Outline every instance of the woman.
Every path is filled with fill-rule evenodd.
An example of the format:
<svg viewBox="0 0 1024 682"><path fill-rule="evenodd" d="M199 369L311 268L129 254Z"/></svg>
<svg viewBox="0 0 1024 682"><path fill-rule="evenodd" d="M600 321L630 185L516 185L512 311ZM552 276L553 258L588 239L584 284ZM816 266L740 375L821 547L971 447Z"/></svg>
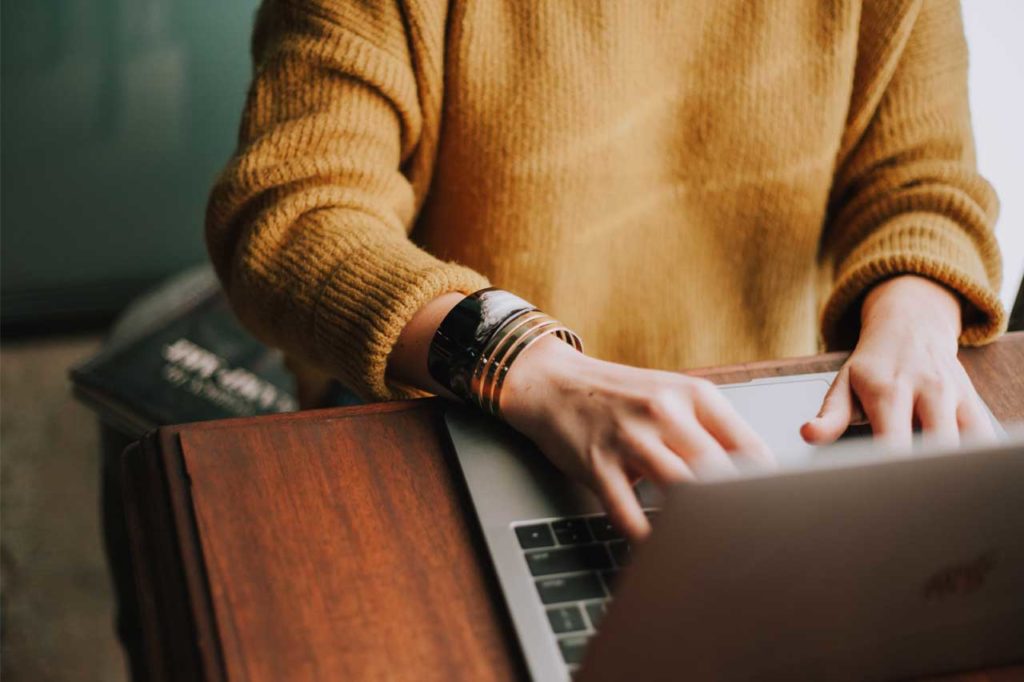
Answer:
<svg viewBox="0 0 1024 682"><path fill-rule="evenodd" d="M237 312L252 329L303 365L331 375L368 399L391 399L432 392L482 401L481 380L466 363L510 327L481 314L481 301L506 312L527 301L559 320L507 364L495 411L600 496L614 522L634 539L650 531L630 486L639 475L665 486L739 452L767 454L763 444L709 383L667 370L812 353L823 346L854 349L816 418L802 428L805 439L822 444L838 437L862 407L876 437L907 442L915 423L943 442L990 432L978 398L956 357L958 344L988 343L1005 325L998 297L1000 259L992 231L997 199L975 168L966 93L966 54L958 5L951 1L704 0L685 2L464 2L357 3L352 0L268 0L260 12L254 40L255 73L236 154L213 190L207 220L208 249ZM586 341L586 356L572 348L570 330ZM466 332L470 347L442 347ZM521 298L493 291L466 299L492 284Z"/></svg>

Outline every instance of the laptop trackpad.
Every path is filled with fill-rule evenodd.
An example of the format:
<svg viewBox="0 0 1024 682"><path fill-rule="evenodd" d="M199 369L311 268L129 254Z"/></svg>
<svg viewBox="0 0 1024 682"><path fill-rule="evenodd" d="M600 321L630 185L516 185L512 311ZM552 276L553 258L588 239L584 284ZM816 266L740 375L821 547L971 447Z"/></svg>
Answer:
<svg viewBox="0 0 1024 682"><path fill-rule="evenodd" d="M815 375L811 377L796 377L774 381L722 386L722 391L739 413L764 440L783 466L795 466L805 463L814 448L804 442L799 432L801 425L816 415L830 386L830 375Z"/></svg>
<svg viewBox="0 0 1024 682"><path fill-rule="evenodd" d="M719 387L740 415L762 438L772 451L780 465L785 468L800 467L808 463L815 448L804 441L800 435L799 430L802 424L816 415L829 388L833 373L820 374L773 379L757 380L743 384L730 384ZM643 506L660 507L663 501L661 494L651 482L644 480L636 487Z"/></svg>

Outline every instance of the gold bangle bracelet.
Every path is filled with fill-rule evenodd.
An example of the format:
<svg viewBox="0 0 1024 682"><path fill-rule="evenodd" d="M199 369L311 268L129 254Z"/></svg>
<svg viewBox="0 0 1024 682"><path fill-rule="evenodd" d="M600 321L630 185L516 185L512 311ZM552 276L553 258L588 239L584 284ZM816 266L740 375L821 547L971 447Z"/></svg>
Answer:
<svg viewBox="0 0 1024 682"><path fill-rule="evenodd" d="M510 366L526 346L530 345L539 338L556 330L560 323L550 317L544 320L538 320L536 324L523 329L521 334L515 335L504 356L500 362L493 364L488 375L488 380L484 386L485 392L482 396L482 408L495 416L499 416L500 395L502 386Z"/></svg>
<svg viewBox="0 0 1024 682"><path fill-rule="evenodd" d="M500 416L500 401L502 389L509 370L513 363L525 349L547 334L553 334L579 351L583 351L583 344L578 336L555 319L539 311L527 311L504 324L497 330L478 360L471 377L470 392L480 408L496 416Z"/></svg>
<svg viewBox="0 0 1024 682"><path fill-rule="evenodd" d="M488 355L487 369L483 368L484 363L478 361L478 371L474 371L471 383L471 393L480 407L486 411L487 396L490 395L494 377L505 357L518 339L539 325L543 324L548 325L557 324L552 318L538 311L533 311L529 314L524 316L514 324L509 325L499 333L495 334L491 351Z"/></svg>
<svg viewBox="0 0 1024 682"><path fill-rule="evenodd" d="M489 406L494 416L500 416L500 398L504 382L508 373L517 357L531 345L548 334L554 334L559 338L573 346L577 351L582 352L582 342L572 331L558 323L558 327L551 329L538 329L535 335L524 336L516 347L509 355L506 361L502 364L492 389L493 393L492 401Z"/></svg>
<svg viewBox="0 0 1024 682"><path fill-rule="evenodd" d="M470 393L474 395L478 394L477 388L483 379L483 375L498 358L498 347L507 336L523 325L529 323L532 319L546 316L539 311L534 309L524 311L508 320L500 326L488 340L477 361L471 374L469 383Z"/></svg>

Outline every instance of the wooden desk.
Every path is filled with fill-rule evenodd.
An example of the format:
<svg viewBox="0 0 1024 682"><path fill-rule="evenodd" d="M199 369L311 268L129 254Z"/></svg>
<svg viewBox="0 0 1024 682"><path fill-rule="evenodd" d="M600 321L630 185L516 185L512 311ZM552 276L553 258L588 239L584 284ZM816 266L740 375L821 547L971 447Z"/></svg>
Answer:
<svg viewBox="0 0 1024 682"><path fill-rule="evenodd" d="M126 452L124 462L126 501L152 679L261 680L507 680L527 677L521 657L448 443L438 400L421 400L163 428ZM1024 421L1024 333L1010 335L986 349L963 351L963 361L981 393L1001 421ZM717 382L836 369L844 356L836 354L699 371ZM1006 680L1024 677L1024 667L957 676L962 680Z"/></svg>

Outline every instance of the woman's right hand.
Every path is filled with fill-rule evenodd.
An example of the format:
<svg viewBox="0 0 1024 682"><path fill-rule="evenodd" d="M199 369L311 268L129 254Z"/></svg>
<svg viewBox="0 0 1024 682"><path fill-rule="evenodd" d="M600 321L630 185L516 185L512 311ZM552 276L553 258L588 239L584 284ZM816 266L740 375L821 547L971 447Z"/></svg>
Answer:
<svg viewBox="0 0 1024 682"><path fill-rule="evenodd" d="M640 477L649 479L660 488L713 471L732 469L729 453L741 453L771 463L773 459L767 447L710 381L677 373L636 368L603 361L583 355L553 336L547 336L525 350L508 372L501 398L501 412L505 421L532 440L560 470L587 485L600 498L612 522L633 541L643 539L651 529L632 487Z"/></svg>

